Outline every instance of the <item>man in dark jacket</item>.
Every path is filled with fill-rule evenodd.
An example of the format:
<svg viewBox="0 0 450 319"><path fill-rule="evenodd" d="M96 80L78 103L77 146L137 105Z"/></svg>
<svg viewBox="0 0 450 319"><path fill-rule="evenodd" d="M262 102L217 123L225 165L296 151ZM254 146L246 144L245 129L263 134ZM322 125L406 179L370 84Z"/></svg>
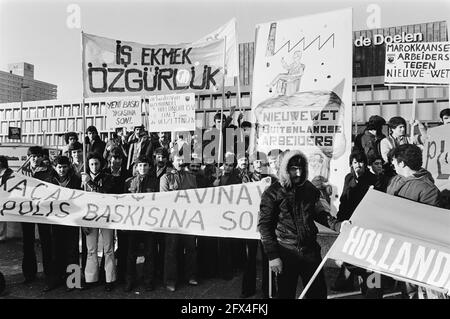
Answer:
<svg viewBox="0 0 450 319"><path fill-rule="evenodd" d="M434 181L431 175L426 169L422 168L422 151L418 146L411 144L405 144L396 147L389 152L388 156L392 158L392 163L398 176L393 177L387 189L387 193L396 196L408 199L417 202L433 206L439 206L439 189L434 185ZM411 299L418 299L419 287L405 282L404 289L404 297ZM428 288L426 293L429 293Z"/></svg>
<svg viewBox="0 0 450 319"><path fill-rule="evenodd" d="M35 280L37 271L37 265L35 249L35 223L21 223L23 234L23 252L22 269L25 279L24 283L27 284ZM36 178L42 181L49 182L53 174L53 169L50 167L43 164L44 154L43 148L39 146L33 146L28 149L28 165L22 168L21 173L27 176ZM46 280L46 285L50 284L49 280L51 279L51 263L53 258L52 253L52 248L51 225L47 224L37 224L42 251L42 256L44 272Z"/></svg>
<svg viewBox="0 0 450 319"><path fill-rule="evenodd" d="M128 152L127 169L131 171L134 176L134 171L133 167L138 157L143 156L147 157L149 160L153 160L153 147L151 139L145 131L143 125L135 126L133 134L130 135L128 139L128 148L129 146Z"/></svg>
<svg viewBox="0 0 450 319"><path fill-rule="evenodd" d="M349 220L352 214L371 186L376 185L376 176L371 173L367 167L367 159L364 153L356 150L350 154L349 161L351 172L345 176L343 191L341 193L339 209L337 213L337 217L339 221Z"/></svg>
<svg viewBox="0 0 450 319"><path fill-rule="evenodd" d="M144 284L146 292L154 290L155 272L156 266L155 262L156 252L156 240L154 232L146 231L128 231L128 247L126 271L126 282L124 290L126 292L130 292L136 283L136 259L138 256L139 244L143 242L144 248L143 254L145 259L143 270ZM155 182L155 177L151 173L151 169L148 158L141 156L136 161L136 175L130 180L129 193L145 193L154 192Z"/></svg>
<svg viewBox="0 0 450 319"><path fill-rule="evenodd" d="M104 229L83 227L83 230L86 235L86 240L88 255L85 270L85 279L88 287L99 281L99 265L97 256L99 232L102 232L103 246L99 248L104 251L105 261L105 276L106 281L105 290L109 292L113 290L113 284L116 279L116 265L114 255L114 229ZM86 191L100 193L112 193L113 187L112 176L102 171L103 158L101 154L94 152L87 155L87 165L89 169L89 173L82 173L82 184L86 187Z"/></svg>
<svg viewBox="0 0 450 319"><path fill-rule="evenodd" d="M131 174L126 168L125 158L121 148L113 147L108 151L108 166L105 171L107 174L111 175L113 186L111 192L115 194L122 194L128 192L128 185ZM117 279L118 283L125 281L125 276L127 259L128 243L128 231L117 230L117 249L115 253L117 261Z"/></svg>
<svg viewBox="0 0 450 319"><path fill-rule="evenodd" d="M261 243L260 240L248 239L243 241L244 245L244 255L245 259L243 275L240 298L247 298L255 294L256 290L257 264L256 261L258 247ZM256 152L249 157L253 167L253 172L248 174L242 174L242 183L256 182L270 176L273 183L277 180L267 173L268 167L268 159L265 153L261 152ZM268 285L268 259L262 248L261 250L262 254L262 284L263 296L267 298L269 296Z"/></svg>
<svg viewBox="0 0 450 319"><path fill-rule="evenodd" d="M86 133L87 135L85 141L86 149L86 153L99 153L102 157L106 146L106 143L102 141L100 137L96 127L94 126L89 126L87 129Z"/></svg>
<svg viewBox="0 0 450 319"><path fill-rule="evenodd" d="M320 193L308 180L307 159L301 151L289 151L284 156L280 165L279 180L270 186L263 194L261 200L258 227L264 248L269 260L269 266L278 277L278 298L285 299L295 299L298 276L301 276L303 284L306 285L321 262L321 248L316 240L318 230L314 221L331 223L332 219L330 215L323 216L323 210L319 215L315 210L316 203L319 199ZM327 289L323 272L321 270L307 293L305 298L327 298Z"/></svg>
<svg viewBox="0 0 450 319"><path fill-rule="evenodd" d="M166 234L165 239L164 277L166 288L170 291L175 291L178 279L178 271L182 261L184 260L184 268L189 285L197 285L197 261L196 240L195 236L190 235L172 234ZM173 155L173 169L169 169L162 177L160 181L160 192L184 190L197 188L196 177L192 174L185 170L184 159L183 155L176 152Z"/></svg>
<svg viewBox="0 0 450 319"><path fill-rule="evenodd" d="M372 115L367 123L366 128L363 133L360 134L356 137L354 145L354 150L358 150L364 153L368 159L369 156L380 155L381 157L380 147L380 143L382 139L386 137L382 132L382 129L386 122L383 118L377 115Z"/></svg>
<svg viewBox="0 0 450 319"><path fill-rule="evenodd" d="M50 290L55 288L65 283L67 266L73 264L79 264L79 250L78 246L79 242L79 227L59 225L51 225L53 245L54 252L52 266L52 278L50 284L47 289ZM75 174L75 173L71 167L69 158L65 156L57 156L54 161L55 171L50 181L52 183L59 186L71 189L81 190L81 177Z"/></svg>

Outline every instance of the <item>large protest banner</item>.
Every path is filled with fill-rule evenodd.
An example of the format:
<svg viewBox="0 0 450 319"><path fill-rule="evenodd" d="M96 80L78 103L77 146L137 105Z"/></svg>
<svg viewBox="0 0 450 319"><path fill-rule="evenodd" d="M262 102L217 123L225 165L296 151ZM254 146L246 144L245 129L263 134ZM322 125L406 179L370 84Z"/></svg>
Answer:
<svg viewBox="0 0 450 319"><path fill-rule="evenodd" d="M149 96L148 113L149 111L149 128L150 132L182 131L191 131L195 130L195 97L194 93L189 93L185 94L157 95Z"/></svg>
<svg viewBox="0 0 450 319"><path fill-rule="evenodd" d="M448 84L450 80L450 42L421 42L417 43L392 43L386 45L385 82L388 85L406 85L410 84L419 85L437 85Z"/></svg>
<svg viewBox="0 0 450 319"><path fill-rule="evenodd" d="M333 186L332 210L336 212L336 201L342 189L344 178L348 171L348 157L351 147L352 104L351 100L352 80L352 9L345 9L337 11L266 23L257 25L256 33L255 64L253 78L252 113L253 119L258 125L255 134L251 139L251 149L267 152L273 149L287 150L298 149L304 152L309 158L309 178L321 177Z"/></svg>
<svg viewBox="0 0 450 319"><path fill-rule="evenodd" d="M15 173L13 177L0 187L0 221L27 222L114 229L150 231L220 237L231 237L253 239L261 239L257 230L258 214L261 195L270 184L270 177L259 182L228 186L176 191L160 193L142 193L117 195L96 193L68 189Z"/></svg>
<svg viewBox="0 0 450 319"><path fill-rule="evenodd" d="M222 85L224 70L224 39L194 44L160 45L148 45L108 38L82 33L82 49L83 91L84 97L98 97L128 95L164 94L190 92L201 93L211 93L220 92Z"/></svg>
<svg viewBox="0 0 450 319"><path fill-rule="evenodd" d="M117 98L107 98L105 102L106 110L106 128L112 130L119 127L124 127L128 129L133 130L135 126L139 126L142 125L142 105L140 97L119 97Z"/></svg>
<svg viewBox="0 0 450 319"><path fill-rule="evenodd" d="M432 175L436 185L441 191L445 189L450 190L450 125L443 125L437 127L428 129L427 134L426 145L424 146L423 157L423 165Z"/></svg>
<svg viewBox="0 0 450 319"><path fill-rule="evenodd" d="M449 234L450 220L449 210L430 206L390 195L371 189L363 199L350 219L351 224L344 224L338 237L328 254L329 258L339 260L392 277L443 291L450 289L450 238Z"/></svg>

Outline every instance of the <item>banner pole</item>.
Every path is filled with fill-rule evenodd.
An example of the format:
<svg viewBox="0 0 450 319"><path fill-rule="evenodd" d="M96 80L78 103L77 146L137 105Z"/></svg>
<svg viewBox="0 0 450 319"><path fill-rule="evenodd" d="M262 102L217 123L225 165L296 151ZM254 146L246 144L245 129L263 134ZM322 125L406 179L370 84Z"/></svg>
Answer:
<svg viewBox="0 0 450 319"><path fill-rule="evenodd" d="M413 87L413 95L412 108L411 119L412 117L411 124L411 130L410 134L411 136L411 140L414 136L414 124L416 116L416 103L417 93L416 91L417 87L415 84Z"/></svg>
<svg viewBox="0 0 450 319"><path fill-rule="evenodd" d="M354 118L353 117L354 124L354 130L355 138L358 133L357 118L357 89L356 80L354 83L355 101L353 112L352 111Z"/></svg>
<svg viewBox="0 0 450 319"><path fill-rule="evenodd" d="M268 277L269 285L268 290L269 288L269 299L272 299L273 295L272 297L272 271L269 266L268 269L268 273L269 271Z"/></svg>
<svg viewBox="0 0 450 319"><path fill-rule="evenodd" d="M87 148L86 141L86 123L85 104L85 98L83 98L82 101L82 119L83 117L82 124L83 130L82 134L83 142L83 172L86 173L86 167L87 163L86 162L87 158L86 149Z"/></svg>
<svg viewBox="0 0 450 319"><path fill-rule="evenodd" d="M219 143L218 158L218 162L219 166L222 162L223 152L223 145L222 147L223 141L223 132L222 125L225 123L222 123L223 121L223 110L225 102L225 84L226 68L225 70L226 64L226 60L225 62L226 56L226 36L224 39L224 46L223 67L223 72L224 72L223 76L222 85L222 93L221 114L221 127L218 129L220 130L219 135Z"/></svg>
<svg viewBox="0 0 450 319"><path fill-rule="evenodd" d="M306 286L304 288L298 299L303 299L306 293L309 289L323 267L325 263L328 259L329 254L332 250L333 247L331 247L321 262L313 275Z"/></svg>

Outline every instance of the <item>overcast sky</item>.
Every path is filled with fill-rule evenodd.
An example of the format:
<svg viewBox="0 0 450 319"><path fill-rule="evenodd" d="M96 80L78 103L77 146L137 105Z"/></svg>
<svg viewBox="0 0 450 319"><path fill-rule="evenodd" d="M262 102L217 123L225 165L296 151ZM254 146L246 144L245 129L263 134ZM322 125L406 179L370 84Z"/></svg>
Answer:
<svg viewBox="0 0 450 319"><path fill-rule="evenodd" d="M81 66L80 33L82 29L88 33L148 44L170 44L195 41L236 16L238 39L240 43L254 41L255 24L349 7L353 7L353 30L368 30L367 21L370 14L367 10L370 4L376 4L380 9L380 27L394 26L445 20L450 22L450 0L393 1L337 0L332 1L318 0L218 0L192 1L188 0L109 1L104 0L84 1L49 0L45 1L7 0L0 0L0 70L6 70L8 63L19 62L29 62L35 65L35 78L58 85L58 99L78 99L81 95ZM81 29L69 28L67 22L69 15L67 11L71 3L80 6Z"/></svg>

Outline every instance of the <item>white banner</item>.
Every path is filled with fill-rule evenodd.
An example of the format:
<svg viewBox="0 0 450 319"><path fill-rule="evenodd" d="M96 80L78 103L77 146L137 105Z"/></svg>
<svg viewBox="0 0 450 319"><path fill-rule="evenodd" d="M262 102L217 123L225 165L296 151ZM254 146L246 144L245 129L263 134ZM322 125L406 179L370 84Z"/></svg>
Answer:
<svg viewBox="0 0 450 319"><path fill-rule="evenodd" d="M122 96L156 94L167 94L193 92L200 94L220 92L223 80L224 50L224 40L215 40L196 44L186 43L171 45L166 44L156 45L149 45L115 39L111 39L90 34L82 33L82 53L83 93L85 98L91 97Z"/></svg>
<svg viewBox="0 0 450 319"><path fill-rule="evenodd" d="M257 230L258 214L261 196L266 187L270 186L270 177L259 182L211 188L184 190L160 193L146 193L124 194L119 195L95 193L68 189L15 173L12 178L0 187L0 221L26 222L113 229L151 231L205 236L261 239Z"/></svg>
<svg viewBox="0 0 450 319"><path fill-rule="evenodd" d="M394 43L386 45L385 74L385 83L391 85L405 85L409 84L422 85L430 85L449 84L450 80L450 42L420 42L418 43Z"/></svg>
<svg viewBox="0 0 450 319"><path fill-rule="evenodd" d="M226 39L226 56L225 60L226 68L226 86L234 86L234 77L239 76L239 69L238 48L236 32L236 19L234 18L228 22L214 31L207 35L203 37L195 43L201 43L207 41L222 39Z"/></svg>
<svg viewBox="0 0 450 319"><path fill-rule="evenodd" d="M351 145L352 103L351 97L352 87L352 9L336 11L272 22L257 25L254 73L253 78L252 113L254 121L258 123L258 128L251 140L251 149L267 152L273 149L289 150L298 149L308 156L309 178L319 177L331 184L333 191L331 207L334 213L337 209L339 196L343 186L345 175L349 172L348 161Z"/></svg>
<svg viewBox="0 0 450 319"><path fill-rule="evenodd" d="M148 108L149 114L149 131L152 132L179 131L191 131L195 130L195 93L189 93L187 94L159 95L148 96L149 102Z"/></svg>
<svg viewBox="0 0 450 319"><path fill-rule="evenodd" d="M135 126L139 126L142 125L142 116L141 97L120 97L115 99L108 99L105 101L106 105L106 128L110 130L114 130L115 128L124 127L128 129L133 130Z"/></svg>
<svg viewBox="0 0 450 319"><path fill-rule="evenodd" d="M423 167L429 171L432 175L436 185L441 191L445 189L450 190L450 125L442 125L437 127L428 129L427 134L427 138L423 153Z"/></svg>

